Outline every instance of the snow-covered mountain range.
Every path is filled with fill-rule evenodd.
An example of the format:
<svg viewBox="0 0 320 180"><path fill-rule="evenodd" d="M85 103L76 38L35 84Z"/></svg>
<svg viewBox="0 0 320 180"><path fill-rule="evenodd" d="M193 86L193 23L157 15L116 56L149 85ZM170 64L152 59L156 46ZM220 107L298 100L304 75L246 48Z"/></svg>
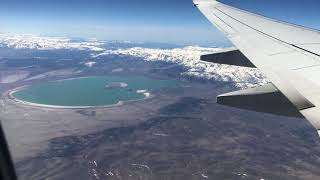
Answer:
<svg viewBox="0 0 320 180"><path fill-rule="evenodd" d="M128 48L127 44L132 42L122 42L125 48L122 47L120 42L118 42L119 47L115 49L107 49L109 41L99 41L95 40L81 41L75 41L67 38L47 37L42 37L31 35L16 35L0 34L0 46L10 48L21 49L44 50L56 50L61 49L70 50L89 51L90 55L92 58L90 67L94 66L95 62L102 58L108 58L108 56L115 55L125 57L132 56L147 61L161 61L175 63L185 67L186 71L182 73L182 75L189 76L195 76L201 78L212 79L220 81L232 81L237 86L243 88L267 83L267 81L257 69L216 64L200 61L200 56L204 54L209 54L218 52L222 50L221 48L211 48L195 46L191 46L175 48L160 48L132 47Z"/></svg>
<svg viewBox="0 0 320 180"><path fill-rule="evenodd" d="M211 79L222 81L230 81L234 82L236 86L243 88L254 86L261 84L265 84L268 82L266 80L258 70L254 68L249 68L234 66L224 65L200 61L200 56L204 54L209 54L216 53L224 49L219 48L208 48L196 46L189 46L184 48L166 49L142 48L138 47L125 49L111 50L107 50L101 53L93 55L94 58L104 56L108 57L109 55L130 56L137 57L143 59L147 61L160 61L171 62L179 64L186 67L187 71L182 74L189 76L194 76L202 78Z"/></svg>
<svg viewBox="0 0 320 180"><path fill-rule="evenodd" d="M99 46L103 45L104 44L94 40L86 41L74 41L70 39L66 38L54 37L45 37L30 35L16 35L0 34L0 43L3 46L11 48L22 49L44 50L54 50L61 49L80 50L98 51L102 51L105 50Z"/></svg>

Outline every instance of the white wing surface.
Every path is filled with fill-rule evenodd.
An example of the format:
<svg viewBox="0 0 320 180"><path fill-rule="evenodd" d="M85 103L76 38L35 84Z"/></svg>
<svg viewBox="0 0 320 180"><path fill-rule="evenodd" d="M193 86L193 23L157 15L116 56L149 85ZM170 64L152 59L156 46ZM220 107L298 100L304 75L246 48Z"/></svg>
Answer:
<svg viewBox="0 0 320 180"><path fill-rule="evenodd" d="M208 19L212 23L227 36L236 47L250 60L252 64L260 70L269 80L298 110L305 118L309 120L316 129L320 130L320 31L284 22L279 21L232 7L214 0L194 0L195 5ZM274 106L277 106L276 101Z"/></svg>

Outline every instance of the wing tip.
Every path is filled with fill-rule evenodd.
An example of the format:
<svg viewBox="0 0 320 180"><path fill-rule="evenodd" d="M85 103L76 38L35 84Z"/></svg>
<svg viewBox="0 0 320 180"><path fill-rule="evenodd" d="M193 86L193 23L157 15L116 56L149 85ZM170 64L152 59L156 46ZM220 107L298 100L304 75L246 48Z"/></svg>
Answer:
<svg viewBox="0 0 320 180"><path fill-rule="evenodd" d="M217 1L215 0L192 0L194 4L197 4L195 5L202 3L211 3Z"/></svg>

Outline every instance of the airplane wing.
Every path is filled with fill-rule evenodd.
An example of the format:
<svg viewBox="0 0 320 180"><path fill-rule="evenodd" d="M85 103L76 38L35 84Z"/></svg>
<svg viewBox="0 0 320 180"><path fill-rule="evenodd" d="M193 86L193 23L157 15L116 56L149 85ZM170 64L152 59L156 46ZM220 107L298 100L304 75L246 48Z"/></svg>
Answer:
<svg viewBox="0 0 320 180"><path fill-rule="evenodd" d="M273 92L281 93L295 108L300 113L318 130L320 130L320 31L276 20L235 8L214 0L193 0L194 4L207 18L212 23L227 36L238 49L239 52L230 52L245 57L252 63L252 67L258 68L268 79L273 87L274 91L269 90L270 87L263 89L269 89L261 91L261 88L255 93L255 89L248 90L249 93L243 91L220 96L221 100L228 99L228 104L233 104L232 97L246 96L254 97L255 94L261 95L264 91L270 94ZM282 104L276 100L280 98L274 98L274 103L271 102L271 106L275 109ZM260 102L255 102L255 107L257 104L264 105L263 100ZM206 55L206 59L210 61L210 55ZM218 58L213 57L213 61ZM233 101L238 101L238 97Z"/></svg>

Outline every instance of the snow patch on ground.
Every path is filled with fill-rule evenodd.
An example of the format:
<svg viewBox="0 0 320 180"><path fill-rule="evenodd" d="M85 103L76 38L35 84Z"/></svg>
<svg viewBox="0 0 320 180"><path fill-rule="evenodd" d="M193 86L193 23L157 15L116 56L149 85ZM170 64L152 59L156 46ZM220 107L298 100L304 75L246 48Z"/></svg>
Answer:
<svg viewBox="0 0 320 180"><path fill-rule="evenodd" d="M84 63L85 66L89 67L93 67L96 63L97 62L91 61L89 62Z"/></svg>

